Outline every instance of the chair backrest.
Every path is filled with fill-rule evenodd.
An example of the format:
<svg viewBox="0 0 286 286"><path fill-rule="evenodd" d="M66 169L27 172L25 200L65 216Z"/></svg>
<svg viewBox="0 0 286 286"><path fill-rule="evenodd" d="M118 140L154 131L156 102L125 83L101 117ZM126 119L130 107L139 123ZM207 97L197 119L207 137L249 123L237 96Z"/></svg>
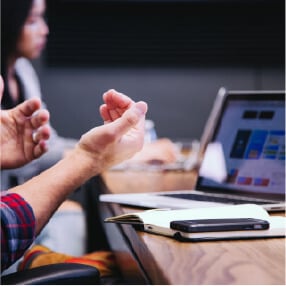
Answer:
<svg viewBox="0 0 286 286"><path fill-rule="evenodd" d="M25 270L2 276L1 279L1 284L4 285L67 285L65 284L74 285L93 285L100 284L100 274L97 268L88 265L73 263L59 263L57 264L53 264L47 265Z"/></svg>

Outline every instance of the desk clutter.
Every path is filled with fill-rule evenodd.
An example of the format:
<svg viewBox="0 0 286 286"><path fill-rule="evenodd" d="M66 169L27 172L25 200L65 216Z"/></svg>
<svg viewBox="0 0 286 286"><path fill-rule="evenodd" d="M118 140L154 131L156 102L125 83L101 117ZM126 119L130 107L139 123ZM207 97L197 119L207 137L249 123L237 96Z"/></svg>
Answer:
<svg viewBox="0 0 286 286"><path fill-rule="evenodd" d="M270 216L266 210L259 206L254 204L244 204L242 205L215 207L191 209L172 210L168 209L155 209L132 213L111 217L105 219L105 223L111 223L128 224L132 225L138 229L150 233L171 237L178 240L185 241L204 241L215 240L238 239L253 239L260 238L285 237L286 223L286 217L280 216ZM269 223L266 229L255 224L253 228L254 229L218 231L188 232L171 228L171 221L211 219L234 219L240 218L242 219L249 218L262 220Z"/></svg>

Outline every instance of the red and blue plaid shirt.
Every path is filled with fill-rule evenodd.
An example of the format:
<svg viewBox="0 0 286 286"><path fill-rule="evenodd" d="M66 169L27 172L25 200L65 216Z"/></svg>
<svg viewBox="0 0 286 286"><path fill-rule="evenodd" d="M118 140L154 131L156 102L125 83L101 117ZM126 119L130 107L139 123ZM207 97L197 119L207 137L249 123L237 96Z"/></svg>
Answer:
<svg viewBox="0 0 286 286"><path fill-rule="evenodd" d="M33 211L31 207L20 195L14 193L6 194L1 195L1 271L6 269L22 256L35 239L35 219Z"/></svg>

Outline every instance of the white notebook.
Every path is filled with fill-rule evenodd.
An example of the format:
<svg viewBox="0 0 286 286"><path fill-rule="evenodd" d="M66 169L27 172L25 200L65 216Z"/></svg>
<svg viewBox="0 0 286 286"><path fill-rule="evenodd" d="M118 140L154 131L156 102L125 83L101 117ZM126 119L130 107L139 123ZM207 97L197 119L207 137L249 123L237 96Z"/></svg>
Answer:
<svg viewBox="0 0 286 286"><path fill-rule="evenodd" d="M271 238L272 237L285 237L286 218L282 216L271 216L260 206L252 204L246 204L244 205L228 206L204 208L174 210L160 209L156 209L126 214L105 219L105 222L110 223L129 224L135 226L140 230L155 234L171 237L179 240L188 241L222 240L229 239ZM189 233L172 229L170 227L170 222L176 220L205 219L209 219L212 218L254 218L266 220L269 222L269 228L262 230L251 230L229 231Z"/></svg>

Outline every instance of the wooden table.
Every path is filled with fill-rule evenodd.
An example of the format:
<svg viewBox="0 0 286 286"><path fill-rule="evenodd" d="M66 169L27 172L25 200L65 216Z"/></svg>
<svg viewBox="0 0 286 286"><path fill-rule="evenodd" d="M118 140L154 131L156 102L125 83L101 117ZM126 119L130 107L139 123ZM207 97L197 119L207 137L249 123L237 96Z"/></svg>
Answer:
<svg viewBox="0 0 286 286"><path fill-rule="evenodd" d="M279 238L223 241L209 242L183 243L169 238L137 231L129 225L104 224L110 244L116 255L122 271L126 277L126 283L133 284L164 284L168 285L177 284L258 284L285 285L285 239ZM141 192L192 188L196 177L195 173L189 172L127 171L123 172L111 171L102 175L106 185L106 192L118 193L127 192ZM101 204L102 218L139 210L121 206L117 204Z"/></svg>

